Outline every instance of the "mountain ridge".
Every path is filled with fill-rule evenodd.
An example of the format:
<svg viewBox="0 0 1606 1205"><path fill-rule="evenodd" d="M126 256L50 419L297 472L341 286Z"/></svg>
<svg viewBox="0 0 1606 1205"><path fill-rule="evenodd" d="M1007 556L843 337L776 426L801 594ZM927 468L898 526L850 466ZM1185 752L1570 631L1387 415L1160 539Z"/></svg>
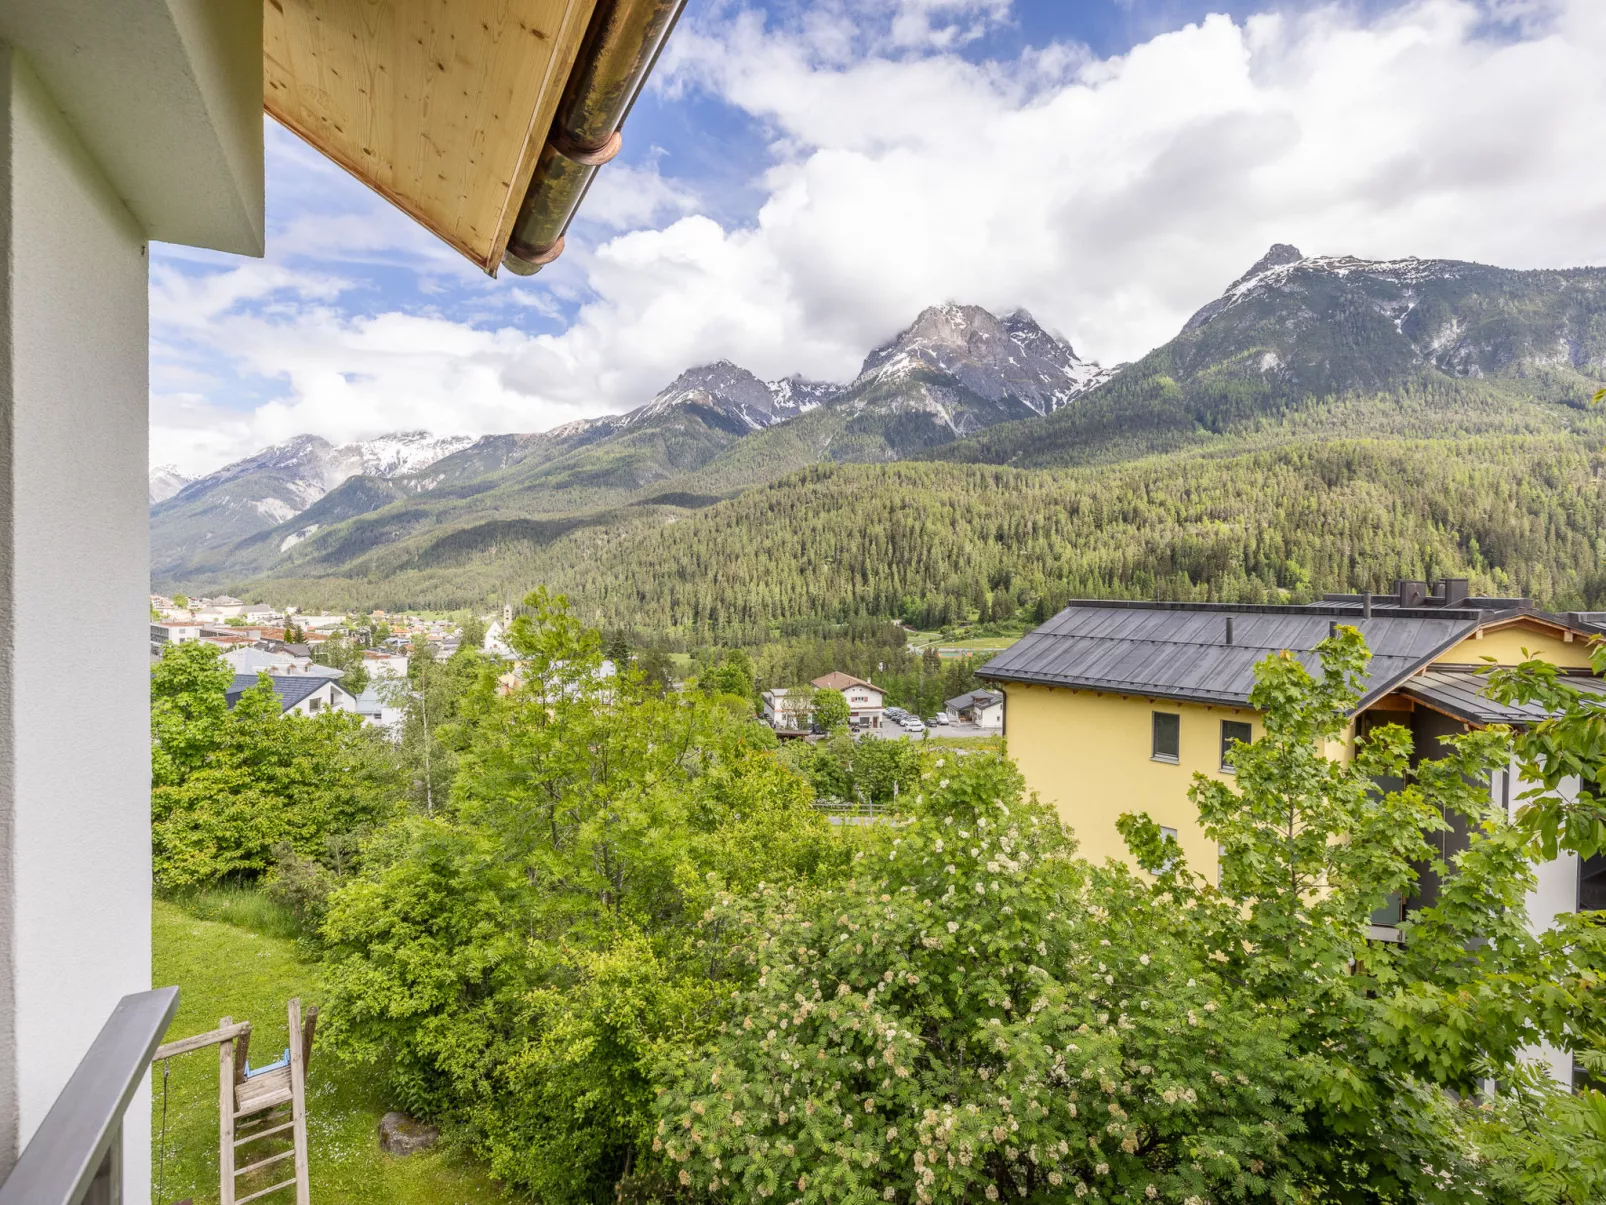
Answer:
<svg viewBox="0 0 1606 1205"><path fill-rule="evenodd" d="M1606 269L1518 272L1463 261L1306 256L1290 244L1278 244L1191 316L1174 337L1131 364L1102 369L1020 310L1000 315L952 303L925 308L903 331L868 352L857 375L844 385L763 379L725 360L688 369L640 408L539 434L487 436L416 474L383 481L353 477L296 518L190 561L184 577L246 591L312 590L311 582L397 601L396 590L416 589L421 600L519 592L570 558L593 559L617 540L675 524L702 531L735 497L770 485L794 500L834 466L870 466L858 481L884 480L885 506L897 507L895 462L938 460L1036 470L1123 463L1148 458L1229 455L1324 442L1572 437L1606 432L1587 399L1606 377ZM605 589L627 599L658 586L620 581Z"/></svg>
<svg viewBox="0 0 1606 1205"><path fill-rule="evenodd" d="M1000 319L978 306L928 306L898 336L871 350L855 380L843 385L792 376L767 381L726 359L686 369L645 404L625 413L575 421L542 433L482 436L410 470L354 473L340 480L279 482L269 498L247 498L260 517L240 519L241 498L217 496L223 486L279 467L278 461L298 463L326 442L313 435L270 448L184 487L179 502L153 510L153 564L161 580L264 571L281 555L315 559L326 546L351 547L349 539L327 535L328 527L416 498L428 503L406 509L409 517L385 516L383 542L395 543L410 524L437 526L468 510L489 521L628 505L682 477L704 476L667 493L703 498L761 482L814 459L891 461L1015 417L1052 412L1106 375L1019 309ZM204 498L234 510L233 523L173 550L160 521Z"/></svg>

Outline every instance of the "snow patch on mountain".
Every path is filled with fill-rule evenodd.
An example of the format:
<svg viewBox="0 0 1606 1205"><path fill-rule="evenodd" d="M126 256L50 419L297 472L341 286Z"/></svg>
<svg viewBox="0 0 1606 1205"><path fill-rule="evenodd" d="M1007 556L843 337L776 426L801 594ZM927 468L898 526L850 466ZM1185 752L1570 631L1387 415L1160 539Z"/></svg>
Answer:
<svg viewBox="0 0 1606 1205"><path fill-rule="evenodd" d="M251 503L252 507L273 525L277 525L286 521L300 512L289 504L277 498L258 499Z"/></svg>
<svg viewBox="0 0 1606 1205"><path fill-rule="evenodd" d="M172 464L152 466L149 470L149 503L153 505L173 496L194 479L182 473Z"/></svg>
<svg viewBox="0 0 1606 1205"><path fill-rule="evenodd" d="M1184 326L1184 332L1195 330L1227 310L1255 298L1296 286L1299 274L1323 274L1341 279L1363 277L1397 287L1396 296L1375 300L1379 310L1400 325L1419 299L1419 287L1430 282L1454 279L1475 266L1458 261L1409 257L1391 260L1368 260L1346 255L1304 256L1297 248L1287 244L1277 244L1219 297L1196 312Z"/></svg>

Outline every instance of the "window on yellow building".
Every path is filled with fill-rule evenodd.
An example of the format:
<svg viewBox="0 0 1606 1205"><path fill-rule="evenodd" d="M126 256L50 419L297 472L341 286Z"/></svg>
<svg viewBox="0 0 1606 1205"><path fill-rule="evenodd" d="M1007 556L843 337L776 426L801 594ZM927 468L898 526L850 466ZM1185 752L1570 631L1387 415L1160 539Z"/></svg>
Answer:
<svg viewBox="0 0 1606 1205"><path fill-rule="evenodd" d="M1153 712L1153 719L1151 759L1175 763L1179 761L1180 747L1180 715L1173 713Z"/></svg>
<svg viewBox="0 0 1606 1205"><path fill-rule="evenodd" d="M1231 761L1233 747L1236 742L1248 743L1252 742L1252 726L1247 722L1227 720L1221 723L1221 769L1226 772L1232 772L1233 768Z"/></svg>
<svg viewBox="0 0 1606 1205"><path fill-rule="evenodd" d="M1165 826L1159 826L1162 842L1168 839L1175 844L1179 844L1177 829ZM1152 873L1157 875L1169 869L1172 864L1172 860L1168 860L1162 867Z"/></svg>

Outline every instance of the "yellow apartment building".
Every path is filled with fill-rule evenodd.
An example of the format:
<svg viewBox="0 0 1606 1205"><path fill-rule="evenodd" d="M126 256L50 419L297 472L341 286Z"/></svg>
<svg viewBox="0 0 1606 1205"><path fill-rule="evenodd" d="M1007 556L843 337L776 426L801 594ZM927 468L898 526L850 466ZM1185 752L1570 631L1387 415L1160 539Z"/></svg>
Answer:
<svg viewBox="0 0 1606 1205"><path fill-rule="evenodd" d="M1477 671L1534 656L1550 661L1595 689L1588 648L1599 616L1545 614L1523 599L1468 597L1465 580L1406 581L1391 595L1335 595L1308 606L1076 601L988 664L979 675L1005 694L1005 736L1030 790L1055 807L1092 860L1129 857L1115 824L1121 814L1142 811L1174 834L1192 867L1211 876L1217 852L1201 829L1187 793L1194 774L1228 778L1231 742L1258 738L1262 721L1248 703L1256 662L1287 649L1316 671L1316 647L1340 622L1359 628L1373 654L1367 690L1355 712L1349 739L1370 725L1398 722L1412 729L1418 758L1438 756L1440 737L1497 721L1519 725L1540 717L1533 709L1504 707L1485 696ZM1606 866L1573 862L1546 867L1536 914L1572 910L1597 894L1606 908ZM1432 874L1426 872L1411 905L1428 903L1438 892ZM1519 792L1504 773L1493 789L1509 805ZM1454 831L1441 835L1449 853L1466 837Z"/></svg>

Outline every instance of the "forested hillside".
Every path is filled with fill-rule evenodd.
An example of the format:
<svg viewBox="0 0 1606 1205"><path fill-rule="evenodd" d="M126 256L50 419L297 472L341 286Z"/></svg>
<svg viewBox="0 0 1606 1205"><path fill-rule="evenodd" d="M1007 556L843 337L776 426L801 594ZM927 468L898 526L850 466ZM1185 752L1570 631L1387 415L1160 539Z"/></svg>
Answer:
<svg viewBox="0 0 1606 1205"><path fill-rule="evenodd" d="M1309 257L1280 244L1162 346L1113 373L1088 363L1022 313L1000 319L976 307L934 306L869 358L847 388L790 380L766 382L725 361L687 371L641 410L532 436L490 437L406 477L350 480L286 523L190 559L191 586L221 586L253 597L344 609L493 606L542 584L571 592L588 621L688 639L755 644L848 621L900 619L924 627L1029 619L1076 595L1304 599L1328 590L1386 586L1394 577L1468 572L1479 587L1569 607L1606 602L1606 563L1596 448L1606 436L1606 413L1590 401L1606 370L1606 270L1520 272L1463 262Z"/></svg>
<svg viewBox="0 0 1606 1205"><path fill-rule="evenodd" d="M1303 600L1329 590L1386 588L1394 576L1470 575L1477 591L1530 595L1557 608L1606 603L1606 452L1577 437L1527 437L1299 443L1234 456L1164 456L1111 468L1025 471L1000 467L905 463L882 466L818 465L696 513L654 507L543 538L510 530L499 546L438 556L376 580L295 579L272 582L271 590L324 606L458 606L537 580L569 592L589 621L727 642L757 643L826 621L897 616L919 626L1047 615L1072 596Z"/></svg>

